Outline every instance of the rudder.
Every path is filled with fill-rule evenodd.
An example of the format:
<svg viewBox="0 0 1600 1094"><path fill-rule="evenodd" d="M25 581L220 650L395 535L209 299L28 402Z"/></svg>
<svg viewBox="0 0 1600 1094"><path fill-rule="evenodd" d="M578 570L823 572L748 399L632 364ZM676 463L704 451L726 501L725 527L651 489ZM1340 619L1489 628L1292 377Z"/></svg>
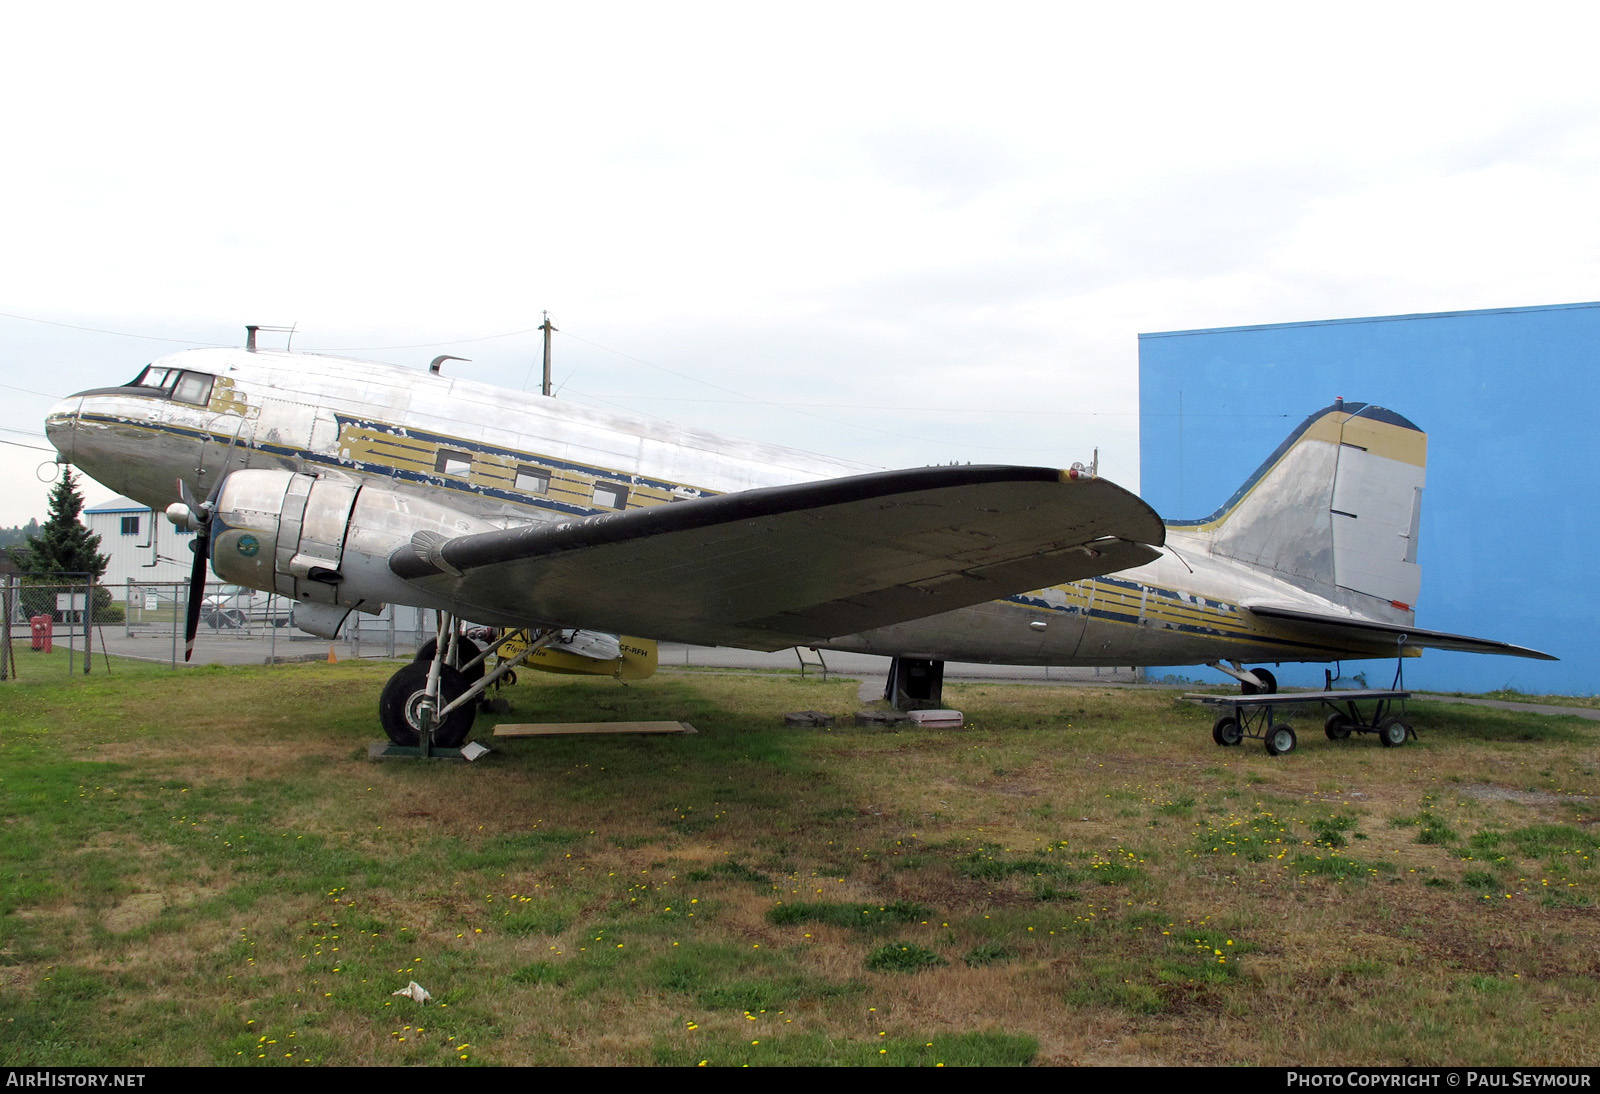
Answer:
<svg viewBox="0 0 1600 1094"><path fill-rule="evenodd" d="M1175 530L1208 536L1212 553L1270 571L1272 575L1374 617L1409 623L1420 588L1417 542L1426 462L1426 434L1404 417L1380 407L1340 401L1309 416L1218 511L1201 520L1168 523Z"/></svg>

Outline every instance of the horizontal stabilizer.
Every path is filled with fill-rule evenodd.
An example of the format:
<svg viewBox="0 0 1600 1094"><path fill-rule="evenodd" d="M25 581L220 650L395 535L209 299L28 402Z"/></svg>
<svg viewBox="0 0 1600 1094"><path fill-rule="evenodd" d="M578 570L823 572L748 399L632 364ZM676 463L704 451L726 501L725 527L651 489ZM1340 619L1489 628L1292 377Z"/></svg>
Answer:
<svg viewBox="0 0 1600 1094"><path fill-rule="evenodd" d="M1107 481L1044 467L950 466L880 473L719 495L573 521L459 536L444 543L410 544L391 555L390 568L398 576L436 595L447 597L473 618L511 615L528 622L593 628L670 640L774 650L886 626L1034 589L1110 573L1154 560L1166 533L1159 517L1138 497Z"/></svg>
<svg viewBox="0 0 1600 1094"><path fill-rule="evenodd" d="M1395 655L1401 647L1428 648L1470 653L1502 655L1554 661L1560 658L1537 650L1502 642L1422 629L1405 625L1370 621L1351 616L1309 611L1301 607L1246 601L1242 606L1255 616L1278 621L1308 639L1326 642L1332 648L1353 648L1369 643L1372 647L1371 656Z"/></svg>

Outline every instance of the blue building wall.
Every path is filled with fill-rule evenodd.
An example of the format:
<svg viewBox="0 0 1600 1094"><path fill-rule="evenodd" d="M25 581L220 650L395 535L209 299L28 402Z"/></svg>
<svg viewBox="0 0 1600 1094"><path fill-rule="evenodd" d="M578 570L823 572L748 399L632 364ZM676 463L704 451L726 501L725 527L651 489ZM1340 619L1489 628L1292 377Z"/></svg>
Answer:
<svg viewBox="0 0 1600 1094"><path fill-rule="evenodd" d="M1200 518L1217 508L1304 417L1338 397L1387 407L1411 419L1430 436L1419 561L1424 569L1417 626L1533 646L1563 658L1557 663L1430 651L1405 665L1408 686L1477 692L1506 686L1533 692L1591 694L1600 689L1600 595L1600 346L1600 302L1554 306L1424 314L1140 335L1141 495L1168 519ZM1351 662L1344 669L1386 682L1393 663ZM1320 684L1321 668L1284 668L1280 681ZM1211 670L1172 669L1196 678L1211 678Z"/></svg>

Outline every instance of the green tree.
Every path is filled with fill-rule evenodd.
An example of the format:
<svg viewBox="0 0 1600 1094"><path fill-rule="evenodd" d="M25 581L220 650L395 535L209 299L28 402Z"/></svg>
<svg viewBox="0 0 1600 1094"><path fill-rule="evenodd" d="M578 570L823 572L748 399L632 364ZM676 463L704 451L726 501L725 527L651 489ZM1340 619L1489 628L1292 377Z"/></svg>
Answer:
<svg viewBox="0 0 1600 1094"><path fill-rule="evenodd" d="M92 533L79 519L85 503L71 468L67 467L50 493L49 515L39 535L29 536L26 556L19 561L28 576L45 579L58 574L90 574L97 579L103 575L109 563L109 556L98 553L101 537Z"/></svg>

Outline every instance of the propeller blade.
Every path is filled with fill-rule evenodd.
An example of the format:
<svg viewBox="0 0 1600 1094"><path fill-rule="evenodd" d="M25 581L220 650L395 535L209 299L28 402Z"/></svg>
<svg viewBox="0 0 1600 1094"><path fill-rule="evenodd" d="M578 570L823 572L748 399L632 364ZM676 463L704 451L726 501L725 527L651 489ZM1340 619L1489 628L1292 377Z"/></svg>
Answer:
<svg viewBox="0 0 1600 1094"><path fill-rule="evenodd" d="M209 553L209 537L198 532L191 546L194 556L194 563L191 571L185 628L185 662L191 660L203 603L207 561Z"/></svg>
<svg viewBox="0 0 1600 1094"><path fill-rule="evenodd" d="M224 483L229 476L229 465L233 452L239 440L239 432L243 424L242 419L236 427L235 435L229 443L219 467L217 477L203 505L204 510L208 518L215 508L215 504L221 492Z"/></svg>
<svg viewBox="0 0 1600 1094"><path fill-rule="evenodd" d="M206 572L215 506L228 475L227 464L234 445L230 442L229 456L225 457L219 473L204 503L197 503L186 482L179 477L177 484L182 504L187 507L191 516L191 526L197 526L191 548L195 556L190 578L185 628L185 662L191 660L203 606ZM234 443L239 439L236 432Z"/></svg>
<svg viewBox="0 0 1600 1094"><path fill-rule="evenodd" d="M177 478L177 486L181 503L185 506L194 517L198 519L202 518L203 511L186 482L181 478Z"/></svg>

